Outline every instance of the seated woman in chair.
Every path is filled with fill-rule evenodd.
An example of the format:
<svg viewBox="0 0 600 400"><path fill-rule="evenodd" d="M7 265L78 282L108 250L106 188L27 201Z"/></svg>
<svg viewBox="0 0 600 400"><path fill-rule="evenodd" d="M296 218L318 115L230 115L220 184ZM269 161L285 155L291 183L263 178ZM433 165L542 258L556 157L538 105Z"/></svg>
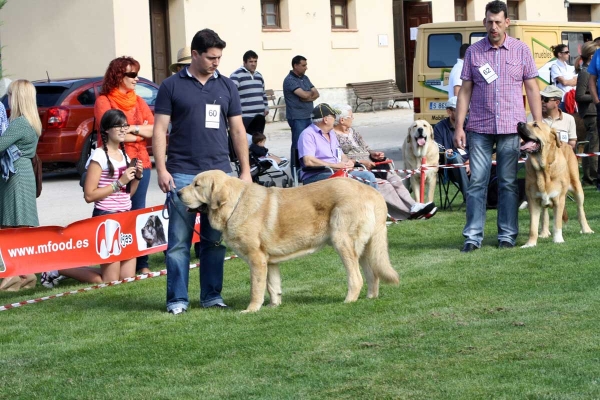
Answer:
<svg viewBox="0 0 600 400"><path fill-rule="evenodd" d="M375 173L378 183L378 189L385 199L388 206L388 213L397 220L428 218L432 217L438 210L434 203L416 203L404 185L401 178L392 171ZM333 130L345 155L351 160L364 165L368 170L375 169L390 169L389 164L383 164L376 166L376 162L386 160L385 153L371 150L359 133L352 128L353 120L352 106L346 105L334 106L341 113L336 116Z"/></svg>

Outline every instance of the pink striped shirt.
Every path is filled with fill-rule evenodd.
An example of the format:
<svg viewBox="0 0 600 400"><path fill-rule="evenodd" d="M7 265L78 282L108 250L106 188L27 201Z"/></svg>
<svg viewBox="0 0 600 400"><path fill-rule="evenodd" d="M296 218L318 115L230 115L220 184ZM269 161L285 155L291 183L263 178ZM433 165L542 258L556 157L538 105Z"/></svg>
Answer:
<svg viewBox="0 0 600 400"><path fill-rule="evenodd" d="M102 171L98 185L99 188L111 185L115 180L120 178L126 169L127 168L125 157L120 161L110 158L112 164L114 168L114 175L110 178L106 154L102 148L98 148L93 151L88 160L86 167L89 166L90 161L95 161L101 166ZM131 199L130 194L126 193L126 189L124 186L120 191L116 192L101 200L95 202L95 208L106 211L121 212L131 210Z"/></svg>
<svg viewBox="0 0 600 400"><path fill-rule="evenodd" d="M465 55L461 79L474 82L470 105L470 111L466 130L486 134L513 134L517 132L517 122L526 122L526 117L523 96L523 80L537 78L538 72L531 51L523 42L506 35L504 42L499 48L492 47L487 36L469 47ZM499 77L495 80L488 84L478 69L487 63Z"/></svg>

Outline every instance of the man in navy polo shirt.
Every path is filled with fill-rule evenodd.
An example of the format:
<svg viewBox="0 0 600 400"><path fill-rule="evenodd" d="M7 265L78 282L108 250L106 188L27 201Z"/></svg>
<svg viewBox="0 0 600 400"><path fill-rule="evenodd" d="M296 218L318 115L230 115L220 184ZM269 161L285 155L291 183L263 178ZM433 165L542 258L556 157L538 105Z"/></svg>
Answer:
<svg viewBox="0 0 600 400"><path fill-rule="evenodd" d="M298 55L292 59L292 69L283 81L283 89L286 106L286 117L292 133L291 155L290 160L292 160L292 168L296 168L295 163L294 151L298 146L298 140L302 131L311 124L311 115L313 108L313 101L319 97L319 93L305 73L307 69L307 61L305 57Z"/></svg>
<svg viewBox="0 0 600 400"><path fill-rule="evenodd" d="M166 193L174 189L178 190L191 183L194 177L200 172L216 169L231 173L229 157L227 130L229 124L232 141L241 166L241 179L251 183L248 160L248 148L245 129L242 122L240 100L236 87L230 79L220 74L217 69L226 44L213 30L205 29L196 33L191 44L192 60L190 65L163 81L159 89L155 106L155 120L153 136L153 149L159 185L162 191ZM168 247L166 256L167 272L167 311L175 315L185 312L189 306L188 291L190 251L195 215L189 212L174 194L174 206L169 209ZM200 221L200 302L203 307L227 308L221 296L225 247L221 243L221 233L211 227L206 214L200 214ZM169 138L168 157L165 163L166 137L169 122L173 123Z"/></svg>

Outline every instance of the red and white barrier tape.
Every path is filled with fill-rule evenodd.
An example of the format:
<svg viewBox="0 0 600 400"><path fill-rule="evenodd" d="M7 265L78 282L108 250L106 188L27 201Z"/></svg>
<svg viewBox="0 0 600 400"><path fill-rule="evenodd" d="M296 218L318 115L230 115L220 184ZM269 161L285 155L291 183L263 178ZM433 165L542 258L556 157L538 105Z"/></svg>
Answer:
<svg viewBox="0 0 600 400"><path fill-rule="evenodd" d="M25 305L38 303L44 301L76 294L86 292L91 290L100 289L107 287L119 285L157 277L167 275L167 270L163 268L163 270L140 275L133 277L92 286L58 294L19 302L0 306L0 311L4 311L24 306ZM229 257L225 257L224 262L239 257L234 255ZM199 267L199 264L189 264L189 270Z"/></svg>
<svg viewBox="0 0 600 400"><path fill-rule="evenodd" d="M587 157L600 156L600 152L593 152L591 153L575 153L576 157L581 158Z"/></svg>

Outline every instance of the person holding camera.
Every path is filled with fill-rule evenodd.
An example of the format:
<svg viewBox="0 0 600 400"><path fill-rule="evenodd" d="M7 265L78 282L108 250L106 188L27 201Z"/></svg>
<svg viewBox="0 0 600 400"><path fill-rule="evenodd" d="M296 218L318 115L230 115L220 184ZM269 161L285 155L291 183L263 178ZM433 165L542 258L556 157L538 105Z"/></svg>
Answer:
<svg viewBox="0 0 600 400"><path fill-rule="evenodd" d="M127 130L130 128L125 115L121 110L114 109L106 112L103 116L100 123L100 133L102 140L102 147L93 150L87 164L87 173L84 186L84 197L87 203L94 202L93 217L123 212L131 210L132 199L142 178L143 168L142 161L136 158L130 160L125 150L124 143ZM109 282L135 276L136 259L130 259L100 265L100 269L93 267L85 267L42 273L42 285L51 288L61 279L60 275L70 277L83 282L96 283Z"/></svg>

